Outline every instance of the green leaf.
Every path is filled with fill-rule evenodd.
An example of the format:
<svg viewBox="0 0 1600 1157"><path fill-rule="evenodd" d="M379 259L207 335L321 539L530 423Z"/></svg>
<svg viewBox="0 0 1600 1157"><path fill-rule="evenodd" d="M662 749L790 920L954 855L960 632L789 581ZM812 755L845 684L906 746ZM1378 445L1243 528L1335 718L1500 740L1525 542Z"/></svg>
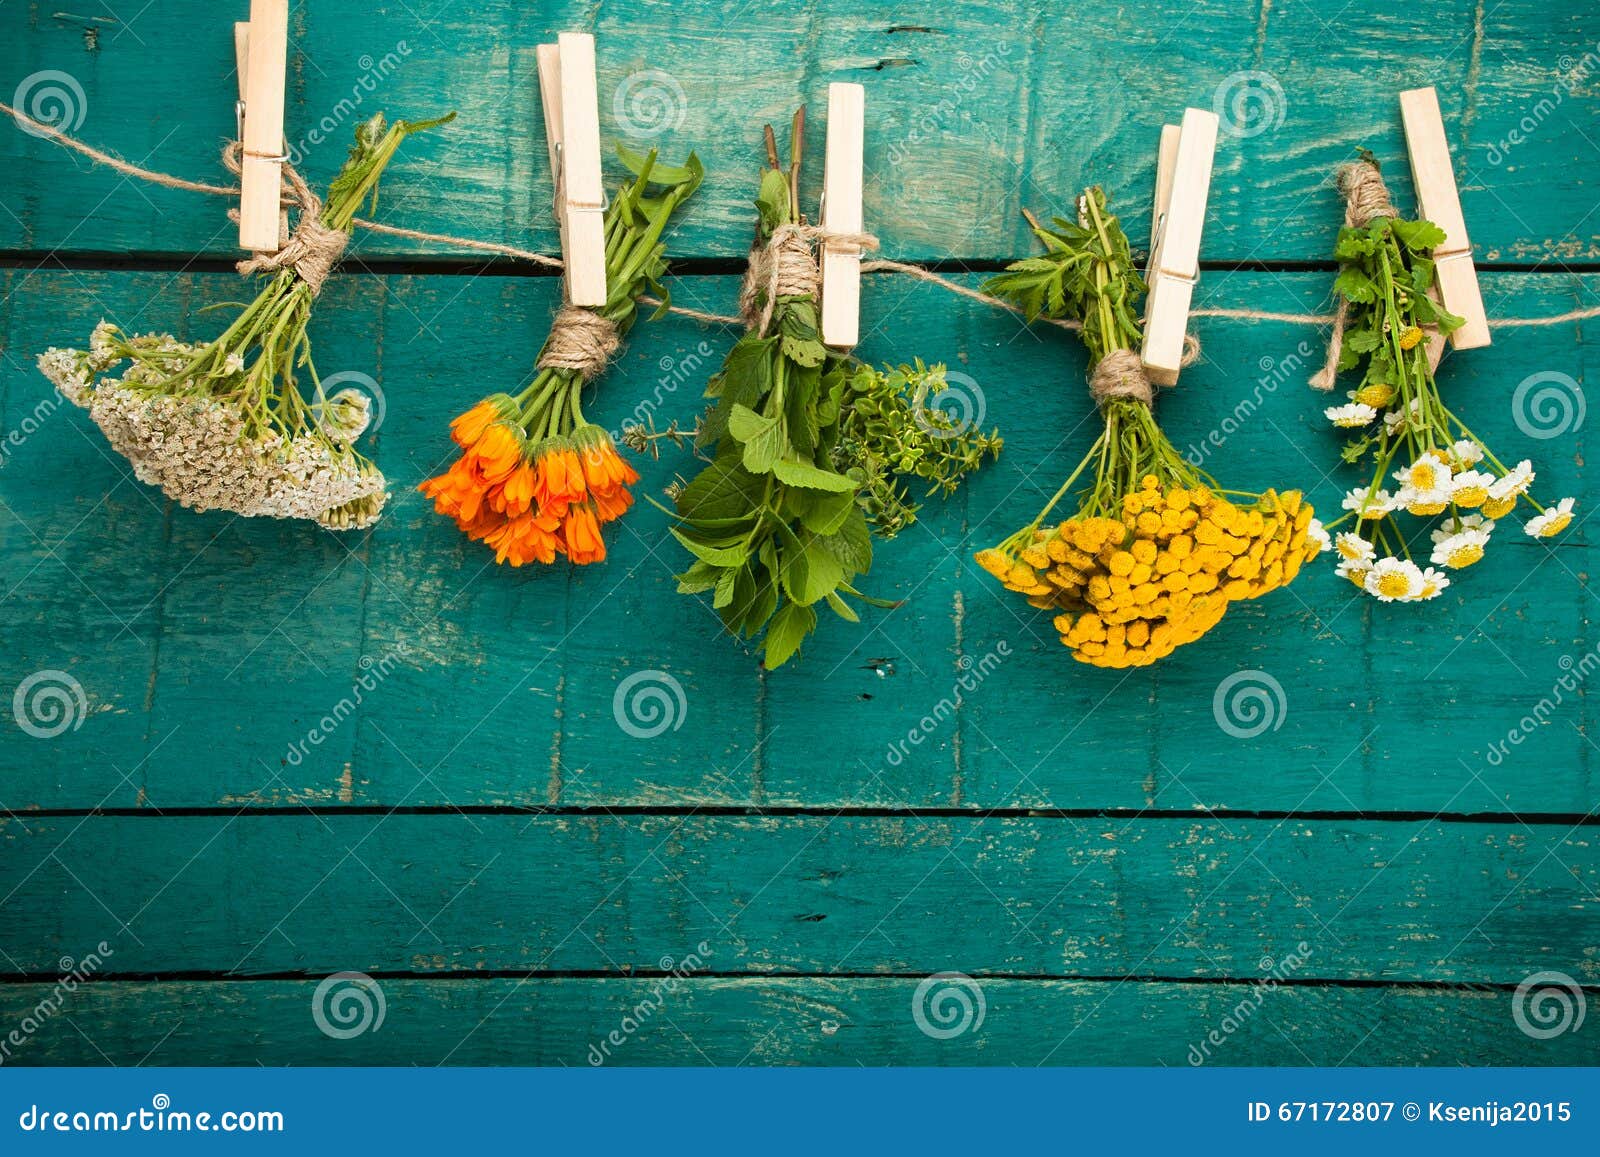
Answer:
<svg viewBox="0 0 1600 1157"><path fill-rule="evenodd" d="M816 628L816 612L811 607L788 602L773 615L769 624L764 642L764 666L769 670L774 670L781 666L796 653L806 637Z"/></svg>
<svg viewBox="0 0 1600 1157"><path fill-rule="evenodd" d="M864 515L857 506L852 506L851 515L847 517L837 533L825 537L820 540L839 560L842 566L851 574L863 573L869 570L872 562L872 544L870 531Z"/></svg>
<svg viewBox="0 0 1600 1157"><path fill-rule="evenodd" d="M1395 219L1390 223L1395 236L1405 247L1415 253L1427 252L1444 243L1446 236L1445 232L1431 221L1423 220L1410 221Z"/></svg>
<svg viewBox="0 0 1600 1157"><path fill-rule="evenodd" d="M857 613L835 592L830 592L826 597L827 604L840 617L855 624L860 621Z"/></svg>
<svg viewBox="0 0 1600 1157"><path fill-rule="evenodd" d="M683 545L700 560L718 567L741 567L749 556L749 550L741 538L710 543L701 542L673 527L670 532Z"/></svg>
<svg viewBox="0 0 1600 1157"><path fill-rule="evenodd" d="M849 478L799 460L791 456L786 456L772 464L772 471L779 480L789 485L838 493L853 493L857 485Z"/></svg>
<svg viewBox="0 0 1600 1157"><path fill-rule="evenodd" d="M773 354L778 340L774 338L762 338L753 334L747 334L734 344L727 355L717 379L717 396L724 398L724 404L730 407L736 404L751 408L758 406L773 386Z"/></svg>
<svg viewBox="0 0 1600 1157"><path fill-rule="evenodd" d="M678 496L676 505L681 517L692 522L702 520L712 521L753 517L762 507L765 482L740 466L738 446L733 446L708 465L685 486Z"/></svg>
<svg viewBox="0 0 1600 1157"><path fill-rule="evenodd" d="M1344 348L1357 353L1367 353L1377 348L1381 341L1381 335L1376 331L1368 329L1347 331L1344 341Z"/></svg>
<svg viewBox="0 0 1600 1157"><path fill-rule="evenodd" d="M725 569L716 583L713 604L714 608L721 609L728 606L733 602L737 578L744 571L742 567Z"/></svg>
<svg viewBox="0 0 1600 1157"><path fill-rule="evenodd" d="M1357 268L1347 267L1340 272L1335 282L1335 290L1350 301L1360 303L1369 303L1378 299L1378 287L1366 274Z"/></svg>
<svg viewBox="0 0 1600 1157"><path fill-rule="evenodd" d="M855 494L851 492L830 493L798 489L795 493L810 496L809 505L799 515L802 526L821 535L832 535L838 532L849 517L855 503Z"/></svg>
<svg viewBox="0 0 1600 1157"><path fill-rule="evenodd" d="M767 169L763 171L755 203L766 231L768 233L789 220L789 184L786 176L781 170Z"/></svg>
<svg viewBox="0 0 1600 1157"><path fill-rule="evenodd" d="M845 577L844 567L839 557L829 546L827 538L808 534L799 544L785 547L781 552L783 562L782 575L784 590L794 602L804 605L815 603L834 590Z"/></svg>
<svg viewBox="0 0 1600 1157"><path fill-rule="evenodd" d="M768 473L784 452L785 446L784 431L779 417L764 418L742 405L734 405L729 416L729 434L744 446L742 457L744 467L753 473Z"/></svg>
<svg viewBox="0 0 1600 1157"><path fill-rule="evenodd" d="M762 580L748 584L748 594L741 589L740 595L744 600L745 613L743 635L752 639L771 618L779 600L779 587L775 576L767 574Z"/></svg>
<svg viewBox="0 0 1600 1157"><path fill-rule="evenodd" d="M685 572L677 576L679 593L688 594L696 594L712 589L718 584L720 575L724 573L721 569L702 561L697 561Z"/></svg>

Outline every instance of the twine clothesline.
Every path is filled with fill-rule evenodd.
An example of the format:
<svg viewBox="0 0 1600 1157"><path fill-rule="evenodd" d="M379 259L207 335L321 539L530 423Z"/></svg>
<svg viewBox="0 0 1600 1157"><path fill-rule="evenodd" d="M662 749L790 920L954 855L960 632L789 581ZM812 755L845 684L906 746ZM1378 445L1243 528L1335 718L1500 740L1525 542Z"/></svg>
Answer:
<svg viewBox="0 0 1600 1157"><path fill-rule="evenodd" d="M125 175L162 187L218 196L239 196L239 188L185 179L136 165L86 143L1 101L0 110L37 134ZM561 259L508 244L389 225L357 217L352 224L364 231L511 257L554 269L564 268ZM862 273L893 272L939 286L959 296L1019 315L1025 311L1012 303L964 285L920 266L879 257L861 264ZM1281 312L1241 308L1207 307L1191 310L1189 316L1257 322L1337 326L1340 312L1326 313ZM1547 327L1600 317L1600 305L1542 317L1489 319L1490 328ZM668 312L707 323L731 325L747 324L746 315L725 315L672 304ZM1040 318L1042 322L1075 332L1083 327L1076 320ZM663 303L650 295L640 295L641 303L658 306Z"/></svg>

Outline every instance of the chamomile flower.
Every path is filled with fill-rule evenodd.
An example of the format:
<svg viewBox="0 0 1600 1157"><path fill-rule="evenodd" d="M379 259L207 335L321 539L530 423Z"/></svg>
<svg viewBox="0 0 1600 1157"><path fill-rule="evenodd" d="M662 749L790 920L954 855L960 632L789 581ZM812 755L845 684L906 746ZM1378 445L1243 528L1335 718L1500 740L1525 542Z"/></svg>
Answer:
<svg viewBox="0 0 1600 1157"><path fill-rule="evenodd" d="M1437 529L1432 532L1434 545L1430 558L1433 563L1452 569L1462 569L1481 560L1491 535L1485 530L1464 528L1451 533Z"/></svg>
<svg viewBox="0 0 1600 1157"><path fill-rule="evenodd" d="M1376 420L1378 412L1373 406L1357 402L1339 406L1327 407L1324 412L1326 417L1334 426L1342 428L1358 428L1367 426Z"/></svg>
<svg viewBox="0 0 1600 1157"><path fill-rule="evenodd" d="M1382 408L1392 403L1396 396L1395 386L1381 382L1371 382L1348 394L1352 401L1373 407Z"/></svg>
<svg viewBox="0 0 1600 1157"><path fill-rule="evenodd" d="M1414 398L1404 410L1391 411L1384 416L1385 433L1392 435L1401 431L1406 425L1409 418L1417 417L1420 413L1420 401Z"/></svg>
<svg viewBox="0 0 1600 1157"><path fill-rule="evenodd" d="M1424 589L1425 581L1422 571L1410 560L1389 557L1375 561L1365 579L1364 589L1382 602L1410 601L1419 597Z"/></svg>
<svg viewBox="0 0 1600 1157"><path fill-rule="evenodd" d="M1432 539L1436 543L1447 537L1465 530L1476 530L1488 534L1492 533L1496 525L1494 521L1477 512L1473 512L1448 518L1432 531Z"/></svg>
<svg viewBox="0 0 1600 1157"><path fill-rule="evenodd" d="M1351 530L1338 535L1335 545L1335 549L1343 562L1369 564L1375 559L1375 549L1372 543Z"/></svg>
<svg viewBox="0 0 1600 1157"><path fill-rule="evenodd" d="M1490 498L1497 499L1521 496L1527 492L1536 476L1530 460L1522 460L1502 477L1493 483L1490 488Z"/></svg>
<svg viewBox="0 0 1600 1157"><path fill-rule="evenodd" d="M1318 546L1318 554L1332 549L1332 543L1330 535L1319 519L1311 518L1307 528L1306 537L1308 544L1314 543Z"/></svg>
<svg viewBox="0 0 1600 1157"><path fill-rule="evenodd" d="M1475 465L1484 458L1484 450L1476 443L1466 439L1455 441L1450 449L1450 458L1455 465L1457 469L1467 469Z"/></svg>
<svg viewBox="0 0 1600 1157"><path fill-rule="evenodd" d="M1485 472L1473 470L1467 470L1452 477L1450 488L1453 502L1463 508L1474 509L1481 506L1489 498L1490 490L1495 481L1494 476Z"/></svg>
<svg viewBox="0 0 1600 1157"><path fill-rule="evenodd" d="M1533 537L1552 537L1562 532L1571 524L1575 499L1568 497L1561 500L1527 522L1524 527L1525 533Z"/></svg>
<svg viewBox="0 0 1600 1157"><path fill-rule="evenodd" d="M1342 509L1357 512L1359 519L1376 519L1384 517L1394 509L1395 503L1393 496L1386 490L1380 490L1369 496L1369 487L1359 487L1351 490L1342 501Z"/></svg>
<svg viewBox="0 0 1600 1157"><path fill-rule="evenodd" d="M1337 565L1335 572L1338 577L1344 578L1351 582L1358 587L1365 589L1365 583L1372 570L1373 563L1370 557L1365 559L1358 559L1346 558Z"/></svg>
<svg viewBox="0 0 1600 1157"><path fill-rule="evenodd" d="M1450 585L1450 580L1445 574L1429 566L1421 572L1422 588L1416 597L1416 601L1424 601L1437 597L1444 589Z"/></svg>
<svg viewBox="0 0 1600 1157"><path fill-rule="evenodd" d="M1452 470L1436 452L1430 451L1418 457L1410 466L1396 472L1393 477L1403 487L1418 491L1431 492L1449 488L1452 481Z"/></svg>
<svg viewBox="0 0 1600 1157"><path fill-rule="evenodd" d="M1406 487L1401 490L1395 499L1395 505L1416 516L1431 516L1443 513L1451 502L1451 491L1445 487L1427 490Z"/></svg>

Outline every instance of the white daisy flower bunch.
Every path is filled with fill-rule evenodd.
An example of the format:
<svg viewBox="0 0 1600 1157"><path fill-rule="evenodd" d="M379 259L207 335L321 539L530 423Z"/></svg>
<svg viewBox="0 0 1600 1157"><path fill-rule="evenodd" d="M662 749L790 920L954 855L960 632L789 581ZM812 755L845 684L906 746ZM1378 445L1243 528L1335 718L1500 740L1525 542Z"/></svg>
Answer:
<svg viewBox="0 0 1600 1157"><path fill-rule="evenodd" d="M1564 498L1547 508L1530 495L1536 472L1527 459L1507 467L1443 402L1429 354L1428 329L1443 337L1464 324L1434 300L1434 250L1445 234L1428 221L1402 219L1390 211L1341 230L1335 251L1341 267L1335 288L1343 299L1347 322L1338 351L1337 371L1361 371L1361 385L1348 393L1348 404L1328 407L1324 414L1335 427L1355 432L1342 453L1345 462L1369 466L1368 481L1345 494L1342 516L1330 524L1339 574L1383 602L1415 602L1437 597L1449 584L1448 573L1480 562L1497 525L1525 502L1534 512L1522 526L1527 535L1548 539L1566 529L1573 519L1574 499ZM1370 156L1340 179L1348 198L1357 187L1388 200ZM1419 532L1400 525L1401 516L1441 520L1431 531L1427 558L1411 558Z"/></svg>

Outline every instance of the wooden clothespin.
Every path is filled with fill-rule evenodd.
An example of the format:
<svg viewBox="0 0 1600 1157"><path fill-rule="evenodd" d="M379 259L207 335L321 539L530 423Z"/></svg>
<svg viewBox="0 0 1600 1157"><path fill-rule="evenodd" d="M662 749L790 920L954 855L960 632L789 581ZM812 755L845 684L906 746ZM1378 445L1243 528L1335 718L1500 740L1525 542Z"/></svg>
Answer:
<svg viewBox="0 0 1600 1157"><path fill-rule="evenodd" d="M538 45L537 56L541 97L555 193L554 207L561 234L567 299L572 305L596 307L606 304L607 290L604 227L605 197L602 177L594 36L584 33L561 33L556 44Z"/></svg>
<svg viewBox="0 0 1600 1157"><path fill-rule="evenodd" d="M236 59L236 69L239 95L236 107L236 128L241 141L243 138L243 129L248 69L249 41L249 22L236 22L234 28L234 36ZM288 210L280 206L279 219L279 237L273 248L276 249L288 232ZM282 151L287 154L287 144Z"/></svg>
<svg viewBox="0 0 1600 1157"><path fill-rule="evenodd" d="M1162 230L1163 223L1171 200L1172 181L1176 166L1177 152L1181 131L1178 126L1166 125L1162 127L1159 145L1152 218L1152 228L1146 270L1146 280L1148 284Z"/></svg>
<svg viewBox="0 0 1600 1157"><path fill-rule="evenodd" d="M863 232L864 87L855 83L830 83L828 93L828 118L821 225L825 233L845 235ZM821 339L826 346L852 348L859 340L861 246L857 243L834 241L824 239L820 250Z"/></svg>
<svg viewBox="0 0 1600 1157"><path fill-rule="evenodd" d="M1450 335L1449 341L1457 350L1489 346L1491 339L1486 312L1473 261L1436 90L1428 87L1403 91L1400 96L1401 113L1420 216L1435 223L1445 234L1445 241L1435 249L1435 292L1446 309L1465 319L1465 324ZM1430 360L1436 364L1443 351L1443 339L1436 334L1430 337Z"/></svg>
<svg viewBox="0 0 1600 1157"><path fill-rule="evenodd" d="M235 29L236 52L243 41L246 51L241 75L243 90L241 185L239 243L242 248L260 252L277 250L280 241L281 167L284 160L284 109L287 48L288 0L251 0L249 25L242 37L238 25Z"/></svg>
<svg viewBox="0 0 1600 1157"><path fill-rule="evenodd" d="M1182 361L1190 304L1199 273L1199 249L1204 224L1219 122L1216 113L1188 107L1179 127L1164 126L1157 177L1156 232L1148 269L1145 332L1141 360L1151 383L1169 386L1176 383Z"/></svg>

